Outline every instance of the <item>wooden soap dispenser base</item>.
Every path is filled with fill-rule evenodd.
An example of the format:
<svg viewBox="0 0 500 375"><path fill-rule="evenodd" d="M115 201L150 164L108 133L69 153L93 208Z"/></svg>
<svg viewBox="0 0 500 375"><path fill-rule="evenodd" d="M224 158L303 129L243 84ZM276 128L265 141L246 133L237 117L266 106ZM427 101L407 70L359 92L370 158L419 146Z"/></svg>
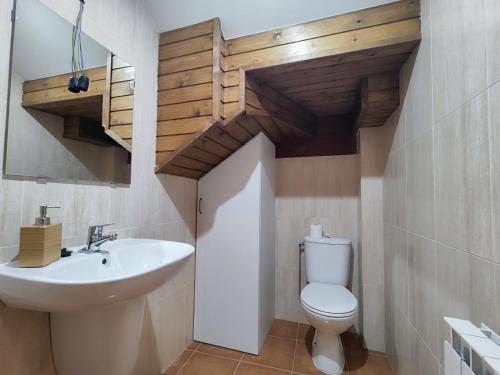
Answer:
<svg viewBox="0 0 500 375"><path fill-rule="evenodd" d="M50 217L47 217L47 210L50 208L59 208L61 207L40 206L40 217L36 217L34 225L22 227L20 231L20 249L18 259L18 265L21 267L43 267L59 259L61 255L62 224L50 224Z"/></svg>

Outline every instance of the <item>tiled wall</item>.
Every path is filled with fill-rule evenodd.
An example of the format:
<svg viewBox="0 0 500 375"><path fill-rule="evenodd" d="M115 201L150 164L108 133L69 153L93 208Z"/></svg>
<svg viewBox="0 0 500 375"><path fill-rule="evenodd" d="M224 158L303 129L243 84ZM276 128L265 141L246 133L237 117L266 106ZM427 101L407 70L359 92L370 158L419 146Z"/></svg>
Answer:
<svg viewBox="0 0 500 375"><path fill-rule="evenodd" d="M418 374L433 375L442 372L442 342L445 335L443 315L469 319L476 323L483 322L495 329L500 330L500 122L500 3L495 0L422 0L422 43L401 74L404 98L401 113L396 113L385 127L394 133L384 178L384 216L386 315L386 347L400 375Z"/></svg>
<svg viewBox="0 0 500 375"><path fill-rule="evenodd" d="M384 172L390 145L390 136L386 128L360 128L359 135L360 177L359 244L361 279L361 307L362 329L367 349L385 353L385 341L384 262L383 209L383 188Z"/></svg>
<svg viewBox="0 0 500 375"><path fill-rule="evenodd" d="M130 187L116 187L93 185L58 183L39 184L33 181L0 179L0 261L10 259L17 251L20 225L31 223L40 204L59 204L64 208L51 216L54 222L63 221L65 246L84 243L88 224L115 222L120 236L178 240L193 243L195 225L196 182L186 179L154 175L156 117L157 33L140 1L126 0L87 1L83 28L89 35L133 65L136 70L136 93L134 111L134 138L132 164L132 181ZM138 374L158 374L180 354L192 336L194 260L190 260L170 283L149 296L140 356L137 366ZM50 351L48 314L14 310L0 304L0 373L16 375L54 374ZM0 166L3 150L10 37L10 10L12 1L0 1L0 134ZM42 1L66 18L72 20L77 14L78 1L54 0Z"/></svg>
<svg viewBox="0 0 500 375"><path fill-rule="evenodd" d="M352 239L355 254L353 284L354 293L358 296L359 284L357 247L358 237L359 172L359 155L337 156L277 159L276 168L276 268L276 318L306 322L299 300L299 244L309 232L309 224L322 224L326 233Z"/></svg>

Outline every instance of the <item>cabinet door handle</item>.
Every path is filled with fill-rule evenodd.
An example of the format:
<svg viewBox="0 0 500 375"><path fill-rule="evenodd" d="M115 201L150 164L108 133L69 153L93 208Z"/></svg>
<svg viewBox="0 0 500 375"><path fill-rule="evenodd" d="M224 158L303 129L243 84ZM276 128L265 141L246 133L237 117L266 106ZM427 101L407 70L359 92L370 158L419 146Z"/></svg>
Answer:
<svg viewBox="0 0 500 375"><path fill-rule="evenodd" d="M202 198L200 196L198 203L198 210L199 214L202 214L202 210L201 206L202 202Z"/></svg>

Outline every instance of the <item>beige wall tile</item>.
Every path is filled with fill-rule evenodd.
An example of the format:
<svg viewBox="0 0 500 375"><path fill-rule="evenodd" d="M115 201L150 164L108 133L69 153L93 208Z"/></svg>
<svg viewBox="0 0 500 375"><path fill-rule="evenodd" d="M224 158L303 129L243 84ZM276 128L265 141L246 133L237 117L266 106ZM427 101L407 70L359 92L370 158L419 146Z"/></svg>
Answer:
<svg viewBox="0 0 500 375"><path fill-rule="evenodd" d="M463 106L462 117L464 132L462 136L465 141L465 155L461 156L465 159L465 203L466 225L465 250L487 259L493 259L492 247L491 214L491 196L488 121L487 96L484 92Z"/></svg>
<svg viewBox="0 0 500 375"><path fill-rule="evenodd" d="M391 137L395 135L390 127L386 126L381 129L370 128L360 129L359 136L360 169L361 173L359 218L360 224L360 235L358 252L361 265L362 301L362 321L363 333L367 347L371 350L385 351L385 337L384 272L385 261L384 256L384 173L387 159L391 149Z"/></svg>
<svg viewBox="0 0 500 375"><path fill-rule="evenodd" d="M432 73L431 56L431 40L430 25L423 23L422 32L422 39L419 45L403 68L401 75L405 75L409 77L403 106L405 114L406 134L406 143L432 127L433 121Z"/></svg>
<svg viewBox="0 0 500 375"><path fill-rule="evenodd" d="M390 224L398 226L402 228L406 228L406 156L405 147L389 155L384 176L384 221Z"/></svg>
<svg viewBox="0 0 500 375"><path fill-rule="evenodd" d="M384 291L383 285L377 284L378 285L363 284L362 288L363 296L363 326L363 334L367 348L371 350L382 352L386 352L385 343L385 314Z"/></svg>
<svg viewBox="0 0 500 375"><path fill-rule="evenodd" d="M491 182L492 202L492 229L493 233L492 238L493 260L500 263L500 108L497 103L500 103L500 82L488 89L488 95L489 103L488 107L489 117L490 141Z"/></svg>
<svg viewBox="0 0 500 375"><path fill-rule="evenodd" d="M498 20L500 16L500 5L498 1L494 0L484 0L485 27L486 29L486 43L487 65L487 85L489 86L500 80L500 58L497 52L500 48L500 29L498 26Z"/></svg>
<svg viewBox="0 0 500 375"><path fill-rule="evenodd" d="M459 248L465 248L465 227L466 223L465 202L465 163L464 159L465 149L463 135L461 129L460 114L456 111L435 126L435 162L434 166L435 174L435 193L434 197L435 217L435 237L437 241Z"/></svg>
<svg viewBox="0 0 500 375"><path fill-rule="evenodd" d="M486 88L486 75L485 20L483 0L473 2L466 0L442 0L432 2L432 71L434 86L434 120L439 121L447 115Z"/></svg>
<svg viewBox="0 0 500 375"><path fill-rule="evenodd" d="M409 272L409 314L410 320L417 331L433 353L437 353L441 344L438 341L438 326L439 322L438 309L437 278L437 257L435 243L431 240L408 233Z"/></svg>
<svg viewBox="0 0 500 375"><path fill-rule="evenodd" d="M409 231L430 238L434 238L434 182L433 159L433 133L431 128L424 133L408 143L406 148L407 154L407 215L407 227Z"/></svg>
<svg viewBox="0 0 500 375"><path fill-rule="evenodd" d="M383 127L388 129L386 129L387 135L386 137L389 144L389 148L391 153L398 151L400 148L404 147L406 136L406 131L405 114L401 105L389 118ZM400 93L400 96L403 97L405 93ZM400 82L402 79L400 77Z"/></svg>
<svg viewBox="0 0 500 375"><path fill-rule="evenodd" d="M19 243L19 232L21 225L23 197L23 182L16 180L3 180L0 184L0 246L5 246L14 245Z"/></svg>
<svg viewBox="0 0 500 375"><path fill-rule="evenodd" d="M408 254L406 232L395 226L384 224L384 239L385 251L384 264L385 286L386 290L405 313L408 314Z"/></svg>
<svg viewBox="0 0 500 375"><path fill-rule="evenodd" d="M437 264L438 274L437 285L439 296L439 313L440 319L439 323L440 343L450 334L446 324L442 318L446 316L451 316L455 318L471 319L471 305L472 301L471 290L471 270L470 255L466 253L447 246L437 244L437 251L438 257ZM444 356L440 347L439 354L441 362Z"/></svg>
<svg viewBox="0 0 500 375"><path fill-rule="evenodd" d="M489 87L498 80L498 57L496 53L500 26L497 21L499 8L494 0L483 0L475 2L446 0L421 2L422 28L422 41L417 55L408 61L400 75L404 120L394 132L406 133L406 143L393 149L385 169L384 184L385 279L386 293L386 347L399 374L437 374L442 368L442 340L448 335L442 316L463 317L477 323L484 321L495 327L499 327L498 308L498 282L500 278L493 270L500 258L500 232L497 228L499 223L500 199L497 190L500 172L497 138L499 117L496 103L500 100L498 86ZM397 159L393 157L402 152L400 159L406 159L407 193L403 204L397 197ZM395 246L398 230L402 239L408 236L409 260L407 272L404 256L399 264ZM408 311L401 300L401 277L398 272L409 273ZM407 342L397 343L401 334L408 335L411 356L406 352ZM406 212L406 228L398 218L398 209ZM386 127L394 126L394 121L388 121ZM430 327L438 333L437 340Z"/></svg>
<svg viewBox="0 0 500 375"><path fill-rule="evenodd" d="M496 332L500 332L500 322L498 318L498 317L500 313L500 264L496 263L494 265L494 286L495 290L494 299L494 304L496 311L496 317L497 317L496 321L492 323L493 328ZM491 300L487 302L491 303ZM489 298L491 299L491 295Z"/></svg>
<svg viewBox="0 0 500 375"><path fill-rule="evenodd" d="M439 361L433 355L434 352L430 350L425 341L420 337L416 331L413 331L412 340L412 351L415 355L415 366L414 373L418 375L440 375Z"/></svg>
<svg viewBox="0 0 500 375"><path fill-rule="evenodd" d="M413 328L405 316L397 305L394 309L394 327L395 351L394 355L396 364L396 374L409 374L411 375L415 374L415 354L413 351L414 346L412 342L415 338L415 334Z"/></svg>
<svg viewBox="0 0 500 375"><path fill-rule="evenodd" d="M493 303L492 298L495 294L495 264L487 260L472 255L470 256L471 272L471 284L470 288L471 298L471 312L472 322L478 326L482 323L492 327L498 327L499 323L498 312L494 302Z"/></svg>
<svg viewBox="0 0 500 375"><path fill-rule="evenodd" d="M0 339L0 355L2 366L1 372L6 374L55 375L55 371L52 363L49 333L49 314L8 308L0 302Z"/></svg>

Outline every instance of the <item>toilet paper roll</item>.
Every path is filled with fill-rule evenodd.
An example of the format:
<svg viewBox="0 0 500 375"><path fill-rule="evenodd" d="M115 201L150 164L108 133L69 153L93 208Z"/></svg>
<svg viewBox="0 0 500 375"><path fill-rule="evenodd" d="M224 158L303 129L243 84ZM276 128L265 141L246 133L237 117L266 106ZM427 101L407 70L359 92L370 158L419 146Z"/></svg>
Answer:
<svg viewBox="0 0 500 375"><path fill-rule="evenodd" d="M321 225L314 225L314 224L310 226L310 236L314 238L318 238L322 237L323 234L322 227Z"/></svg>

